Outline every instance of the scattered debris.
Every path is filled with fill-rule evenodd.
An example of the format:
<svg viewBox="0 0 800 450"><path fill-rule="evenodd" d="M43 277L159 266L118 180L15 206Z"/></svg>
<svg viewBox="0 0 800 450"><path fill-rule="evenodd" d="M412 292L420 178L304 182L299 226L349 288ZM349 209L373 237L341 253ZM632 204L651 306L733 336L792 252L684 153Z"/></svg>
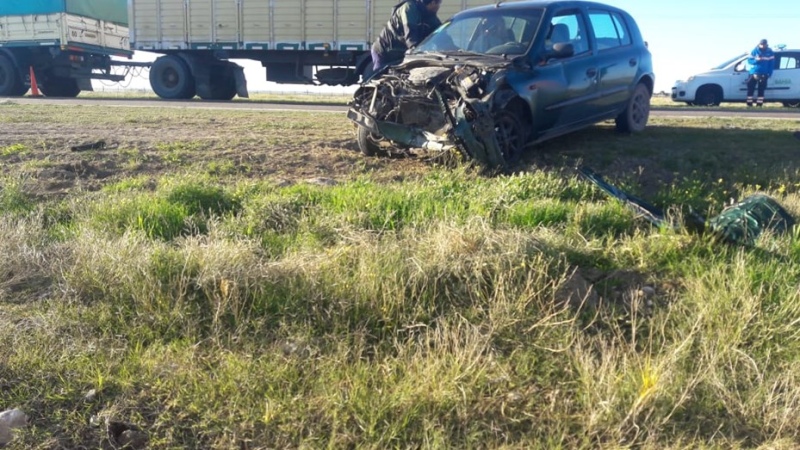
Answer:
<svg viewBox="0 0 800 450"><path fill-rule="evenodd" d="M115 448L136 450L145 448L149 440L148 435L137 426L129 423L107 420L106 425L107 436L109 441Z"/></svg>
<svg viewBox="0 0 800 450"><path fill-rule="evenodd" d="M309 184L312 184L322 186L334 186L338 184L335 180L328 178L319 177L315 178L311 178L304 181Z"/></svg>
<svg viewBox="0 0 800 450"><path fill-rule="evenodd" d="M90 402L94 401L97 396L97 390L95 389L90 389L84 396L84 400L88 402Z"/></svg>
<svg viewBox="0 0 800 450"><path fill-rule="evenodd" d="M795 224L795 219L775 200L765 194L754 194L733 205L726 207L719 215L707 220L691 208L683 218L684 224L677 224L670 221L662 210L609 184L598 174L588 167L577 168L579 174L596 185L608 195L621 201L641 217L656 226L666 226L677 229L683 226L690 232L709 233L722 242L741 245L752 245L765 229L778 234L789 232Z"/></svg>
<svg viewBox="0 0 800 450"><path fill-rule="evenodd" d="M106 148L106 144L105 140L100 140L95 142L73 146L71 147L71 151L75 152L93 150L100 150Z"/></svg>
<svg viewBox="0 0 800 450"><path fill-rule="evenodd" d="M12 430L26 426L28 418L25 413L18 409L10 409L12 410L7 410L0 413L0 446L3 446L10 442L13 438Z"/></svg>

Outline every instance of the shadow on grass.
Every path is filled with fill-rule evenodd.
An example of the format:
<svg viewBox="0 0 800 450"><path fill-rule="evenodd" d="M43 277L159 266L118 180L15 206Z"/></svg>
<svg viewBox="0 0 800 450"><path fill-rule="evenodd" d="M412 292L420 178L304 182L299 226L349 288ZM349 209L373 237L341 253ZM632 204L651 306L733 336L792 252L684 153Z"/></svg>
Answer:
<svg viewBox="0 0 800 450"><path fill-rule="evenodd" d="M528 150L518 170L528 171L532 169L569 172L578 165L586 165L603 174L609 182L648 200L679 202L686 200L710 202L738 197L742 190L776 190L787 193L800 191L800 185L797 181L800 170L800 142L793 137L791 130L799 125L789 121L783 121L776 127L773 122L770 126L782 129L769 129L758 121L746 122L739 120L709 119L705 128L680 126L681 119L672 119L668 125L650 125L644 133L629 135L617 133L612 125L606 123L537 145Z"/></svg>

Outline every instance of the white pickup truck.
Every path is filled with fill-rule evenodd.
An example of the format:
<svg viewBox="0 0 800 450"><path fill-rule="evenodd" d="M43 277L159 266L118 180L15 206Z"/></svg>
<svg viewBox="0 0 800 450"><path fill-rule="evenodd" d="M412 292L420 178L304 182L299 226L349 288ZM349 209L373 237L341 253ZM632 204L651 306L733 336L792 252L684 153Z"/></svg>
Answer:
<svg viewBox="0 0 800 450"><path fill-rule="evenodd" d="M747 81L749 74L747 60L750 54L741 54L705 72L694 75L685 80L678 80L672 88L672 100L676 102L683 102L690 105L709 106L717 106L722 102L746 102ZM775 63L773 75L770 77L765 95L765 102L780 102L787 107L800 107L800 50L778 49L775 53Z"/></svg>

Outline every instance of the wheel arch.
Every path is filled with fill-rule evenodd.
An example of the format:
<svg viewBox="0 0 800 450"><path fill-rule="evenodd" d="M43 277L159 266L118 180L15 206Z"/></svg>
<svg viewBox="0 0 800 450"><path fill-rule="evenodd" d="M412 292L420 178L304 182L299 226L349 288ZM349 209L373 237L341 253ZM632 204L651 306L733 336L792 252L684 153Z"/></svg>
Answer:
<svg viewBox="0 0 800 450"><path fill-rule="evenodd" d="M632 90L636 85L640 84L644 84L647 88L651 96L653 96L652 95L654 91L654 79L652 76L648 75L643 75L638 81L637 83L632 86Z"/></svg>
<svg viewBox="0 0 800 450"><path fill-rule="evenodd" d="M699 86L695 91L695 101L699 100L697 95L705 90L711 90L718 95L720 101L725 100L724 91L723 87L719 84L711 82L713 83L706 83Z"/></svg>
<svg viewBox="0 0 800 450"><path fill-rule="evenodd" d="M520 121L521 120L527 131L525 138L525 142L528 142L532 134L533 115L529 104L524 100L514 91L510 89L504 89L496 94L494 100L495 109L510 109L518 112Z"/></svg>

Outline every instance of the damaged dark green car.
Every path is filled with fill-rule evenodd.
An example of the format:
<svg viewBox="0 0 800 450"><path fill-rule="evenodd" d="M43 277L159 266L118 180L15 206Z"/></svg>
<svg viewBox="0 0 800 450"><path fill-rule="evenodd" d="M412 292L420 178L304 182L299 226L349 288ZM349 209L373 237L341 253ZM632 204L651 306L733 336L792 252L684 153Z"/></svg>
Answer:
<svg viewBox="0 0 800 450"><path fill-rule="evenodd" d="M461 12L445 23L415 49L407 53L401 63L382 69L356 91L347 117L358 126L358 146L365 155L383 153L392 148L420 148L432 151L456 151L489 167L502 168L518 161L525 147L605 120L614 119L618 128L626 132L641 132L647 124L654 79L650 54L633 19L620 9L598 3L578 1L520 1L477 8Z"/></svg>

